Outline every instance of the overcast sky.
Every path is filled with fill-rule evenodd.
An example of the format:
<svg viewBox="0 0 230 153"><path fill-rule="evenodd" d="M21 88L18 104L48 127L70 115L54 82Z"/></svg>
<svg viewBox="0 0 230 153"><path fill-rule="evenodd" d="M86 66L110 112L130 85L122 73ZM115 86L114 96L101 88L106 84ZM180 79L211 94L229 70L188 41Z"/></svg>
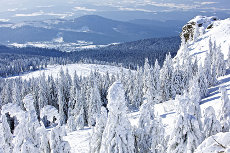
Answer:
<svg viewBox="0 0 230 153"><path fill-rule="evenodd" d="M31 8L41 6L56 6L60 7L63 5L67 5L75 7L83 5L86 5L86 9L88 4L91 8L92 10L93 5L98 6L110 6L118 9L122 9L122 8L127 10L132 8L141 9L148 11L155 11L155 7L156 7L160 8L157 10L171 10L182 9L186 10L195 9L218 10L230 10L230 0L176 0L120 0L122 1L116 0L0 0L0 11L7 11L7 10L16 8L20 9Z"/></svg>
<svg viewBox="0 0 230 153"><path fill-rule="evenodd" d="M56 16L60 18L66 18L71 16L80 15L92 14L92 13L96 14L101 12L112 11L134 11L148 13L166 12L177 11L188 11L211 12L222 12L230 14L230 0L119 0L60 0L0 0L0 21L6 19L32 16L32 17L43 16Z"/></svg>

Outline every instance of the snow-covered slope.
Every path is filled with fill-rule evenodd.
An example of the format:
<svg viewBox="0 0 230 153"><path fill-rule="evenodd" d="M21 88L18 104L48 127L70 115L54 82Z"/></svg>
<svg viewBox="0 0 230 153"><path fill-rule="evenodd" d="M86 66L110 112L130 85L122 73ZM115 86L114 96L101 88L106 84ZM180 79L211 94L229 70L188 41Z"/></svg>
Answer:
<svg viewBox="0 0 230 153"><path fill-rule="evenodd" d="M219 83L215 86L209 88L209 96L201 100L201 111L203 115L205 109L210 106L212 106L215 110L217 116L221 108L221 95L219 89L219 87L225 86L228 92L228 95L230 95L230 70L226 73L228 74L223 77L218 78ZM156 104L155 107L155 114L161 116L166 132L167 135L170 135L174 127L174 122L177 116L176 115L177 104L175 100L171 100L160 104ZM90 135L91 131L92 133L92 129L86 128L86 129L73 132L68 134L65 138L66 141L69 141L71 147L71 151L74 153L75 152L84 153L88 152L89 147ZM132 112L134 113L129 113L128 116L132 126L137 126L139 116L139 112ZM208 149L209 146L205 146L205 144L203 144L202 149ZM216 145L212 143L211 145Z"/></svg>
<svg viewBox="0 0 230 153"><path fill-rule="evenodd" d="M199 61L203 62L205 57L205 53L209 50L209 40L211 39L212 43L216 42L217 47L221 46L221 51L222 51L226 60L229 49L230 43L230 18L223 20L218 20L217 17L210 17L198 16L188 22L183 28L182 34L181 34L185 39L186 42L187 40L189 51L190 51L190 55L195 55L197 56ZM179 59L181 55L182 57L182 50L181 48L178 52L177 56Z"/></svg>
<svg viewBox="0 0 230 153"><path fill-rule="evenodd" d="M80 76L87 76L89 75L91 71L96 71L102 74L106 74L107 72L111 75L116 75L116 74L121 72L121 68L119 67L106 65L88 64L69 64L65 65L50 65L45 69L32 72L20 75L20 76L9 77L9 79L20 77L23 79L28 79L34 77L39 77L44 71L46 77L47 76L51 76L51 75L55 78L57 77L62 67L65 73L68 68L68 70L70 75L73 76L76 70L77 75ZM128 72L128 70L127 69L123 69L124 72Z"/></svg>

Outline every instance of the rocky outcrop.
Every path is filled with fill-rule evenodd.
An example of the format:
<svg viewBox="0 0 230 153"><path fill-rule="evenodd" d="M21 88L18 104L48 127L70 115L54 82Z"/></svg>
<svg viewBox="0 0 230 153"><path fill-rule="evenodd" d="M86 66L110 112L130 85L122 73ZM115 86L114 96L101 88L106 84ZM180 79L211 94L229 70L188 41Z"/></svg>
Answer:
<svg viewBox="0 0 230 153"><path fill-rule="evenodd" d="M218 18L214 16L210 17L200 16L198 16L188 22L185 26L183 26L181 35L180 36L186 41L184 42L188 42L190 40L194 40L194 37L198 35L203 34L203 32L207 29L211 29L213 26L213 22L217 21L218 19Z"/></svg>

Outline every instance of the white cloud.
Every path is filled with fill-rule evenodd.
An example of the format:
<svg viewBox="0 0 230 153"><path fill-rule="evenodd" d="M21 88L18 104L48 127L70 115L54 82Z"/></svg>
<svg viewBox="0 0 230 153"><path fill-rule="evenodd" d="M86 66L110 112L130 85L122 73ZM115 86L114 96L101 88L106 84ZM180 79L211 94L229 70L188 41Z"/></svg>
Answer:
<svg viewBox="0 0 230 153"><path fill-rule="evenodd" d="M29 14L15 14L16 17L28 17L39 16L44 15L44 12L40 11L41 12L36 12Z"/></svg>
<svg viewBox="0 0 230 153"><path fill-rule="evenodd" d="M0 22L8 22L10 20L8 19L0 19Z"/></svg>
<svg viewBox="0 0 230 153"><path fill-rule="evenodd" d="M156 13L156 11L149 10L145 9L137 8L128 8L120 7L119 10L124 11L139 11L152 13Z"/></svg>
<svg viewBox="0 0 230 153"><path fill-rule="evenodd" d="M36 12L29 14L15 14L15 17L29 17L42 16L42 15L45 16L57 16L61 18L70 17L68 16L73 16L73 13L51 13L53 12L49 13L46 13L42 11L38 12Z"/></svg>
<svg viewBox="0 0 230 153"><path fill-rule="evenodd" d="M74 11L82 11L95 12L97 10L95 9L91 9L84 7L74 7Z"/></svg>
<svg viewBox="0 0 230 153"><path fill-rule="evenodd" d="M199 4L203 5L207 5L219 3L217 2L202 2Z"/></svg>

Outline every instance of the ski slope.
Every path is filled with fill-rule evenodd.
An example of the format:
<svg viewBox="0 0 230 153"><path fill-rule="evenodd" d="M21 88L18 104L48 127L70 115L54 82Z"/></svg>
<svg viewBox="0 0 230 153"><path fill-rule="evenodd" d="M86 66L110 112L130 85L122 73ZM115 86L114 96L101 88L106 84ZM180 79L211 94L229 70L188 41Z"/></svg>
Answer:
<svg viewBox="0 0 230 153"><path fill-rule="evenodd" d="M44 73L46 77L51 75L55 78L57 78L59 73L61 69L62 68L65 73L68 68L68 70L70 75L73 76L76 70L77 75L80 76L85 77L89 75L90 75L91 71L96 71L103 75L104 75L108 72L111 75L116 75L116 74L121 72L121 67L112 66L108 65L87 64L86 64L69 64L65 65L48 65L48 67L42 70L39 70L23 74L18 76L10 77L7 79L12 79L20 77L24 80L24 79L28 79L27 80L34 77L34 78L38 77ZM123 69L123 72L126 73L129 71L127 69Z"/></svg>

